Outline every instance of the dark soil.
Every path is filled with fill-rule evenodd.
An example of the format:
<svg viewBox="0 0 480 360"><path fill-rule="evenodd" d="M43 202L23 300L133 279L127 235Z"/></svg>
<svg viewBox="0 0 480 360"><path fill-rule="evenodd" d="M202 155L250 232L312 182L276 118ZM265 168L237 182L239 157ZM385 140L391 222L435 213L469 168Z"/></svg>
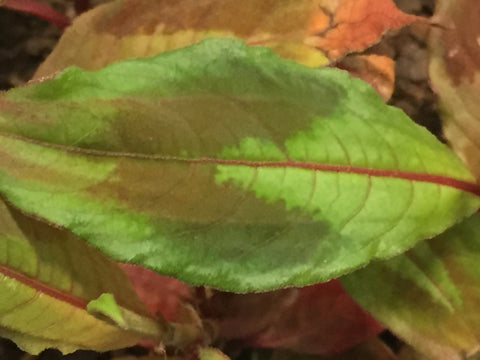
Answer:
<svg viewBox="0 0 480 360"><path fill-rule="evenodd" d="M61 34L59 29L38 18L22 13L0 8L0 89L4 90L21 85L30 79L38 65L42 62L51 51Z"/></svg>
<svg viewBox="0 0 480 360"><path fill-rule="evenodd" d="M383 54L387 54L396 60L396 81L395 90L390 103L401 108L413 119L418 123L425 126L437 136L441 134L436 98L430 87L428 79L428 61L426 44L428 33L428 27L416 24L405 28L387 37L369 51ZM45 21L29 15L0 8L0 91L21 85L30 79L38 65L43 61L53 48L61 34L59 29ZM104 360L112 358L112 354L100 354L93 352L82 351L62 357L58 351L52 350L46 351L37 357L31 357L20 350L10 341L0 339L0 360L27 360L31 359L46 360ZM434 8L434 0L396 0L397 5L404 11L424 16L432 15ZM49 0L48 2L61 11L73 16L75 13L73 0ZM402 345L394 336L388 334L384 338L394 349ZM138 349L126 351L134 355L139 354Z"/></svg>
<svg viewBox="0 0 480 360"><path fill-rule="evenodd" d="M414 24L400 30L398 34L387 38L382 42L392 49L392 56L396 64L396 73L395 90L389 104L402 108L413 120L426 127L437 136L441 138L441 127L440 118L438 114L437 99L430 86L428 75L428 55L427 42L429 27L425 24ZM435 2L434 0L396 0L397 6L403 11L427 17L433 15Z"/></svg>

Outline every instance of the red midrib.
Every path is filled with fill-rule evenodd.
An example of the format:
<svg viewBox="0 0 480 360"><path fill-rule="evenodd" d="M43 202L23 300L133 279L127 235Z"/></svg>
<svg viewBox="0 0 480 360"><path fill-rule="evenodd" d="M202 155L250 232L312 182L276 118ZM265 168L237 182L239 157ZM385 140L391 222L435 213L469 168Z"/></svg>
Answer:
<svg viewBox="0 0 480 360"><path fill-rule="evenodd" d="M413 181L427 182L454 188L480 196L480 188L477 184L445 176L423 173L419 173L404 171L367 168L354 166L325 164L303 162L291 160L283 161L256 161L210 158L199 158L195 159L179 158L169 158L174 161L183 161L191 163L207 163L222 165L230 165L245 166L257 168L262 167L283 167L300 168L318 171L340 172L366 175L370 176L398 178ZM38 291L51 297L79 308L86 309L87 301L73 295L51 287L25 274L9 268L0 264L0 273L16 280Z"/></svg>
<svg viewBox="0 0 480 360"><path fill-rule="evenodd" d="M0 264L0 273L38 291L39 292L52 297L57 300L68 303L77 308L86 309L87 301L81 298L75 296L66 292L56 289L29 276L25 274L15 270L13 270L5 266Z"/></svg>
<svg viewBox="0 0 480 360"><path fill-rule="evenodd" d="M65 151L75 153L79 152L98 156L139 158L149 160L159 160L174 161L192 163L201 163L223 165L231 165L255 167L285 167L300 168L318 171L340 172L366 175L370 176L398 178L413 181L426 182L451 187L480 196L480 187L478 184L446 176L439 175L398 170L368 168L348 165L343 165L325 164L291 160L267 161L262 161L235 159L226 159L207 157L191 158L163 155L159 156L134 153L128 153L94 150L96 149L80 149L58 144L53 144L49 143L48 146L64 150ZM4 136L23 141L32 141L16 135L10 134L4 134L0 133ZM36 144L45 145L40 141L33 141Z"/></svg>
<svg viewBox="0 0 480 360"><path fill-rule="evenodd" d="M300 168L318 171L339 172L365 175L379 177L389 177L430 183L447 186L454 188L480 196L480 186L474 183L446 176L424 173L420 173L396 170L378 169L344 165L323 164L306 162L292 160L280 161L256 161L210 158L204 158L190 159L174 158L179 161L185 161L193 163L209 163L221 165L230 165L245 166L257 168L262 167L283 167Z"/></svg>

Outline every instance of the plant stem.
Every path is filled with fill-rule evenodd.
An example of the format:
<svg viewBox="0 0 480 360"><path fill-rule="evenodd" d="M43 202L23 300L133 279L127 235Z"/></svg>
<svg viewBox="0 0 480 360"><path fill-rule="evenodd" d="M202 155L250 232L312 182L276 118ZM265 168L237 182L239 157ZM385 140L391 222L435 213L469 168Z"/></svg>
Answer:
<svg viewBox="0 0 480 360"><path fill-rule="evenodd" d="M57 26L62 30L66 28L71 22L70 18L64 14L56 10L47 4L38 2L34 0L0 0L0 6L6 8L23 12L31 14L43 19Z"/></svg>

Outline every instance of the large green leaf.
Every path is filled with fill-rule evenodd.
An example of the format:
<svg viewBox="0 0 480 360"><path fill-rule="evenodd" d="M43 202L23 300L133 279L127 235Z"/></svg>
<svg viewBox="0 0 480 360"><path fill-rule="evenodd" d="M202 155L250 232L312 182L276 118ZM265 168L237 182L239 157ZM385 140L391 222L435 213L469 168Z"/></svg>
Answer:
<svg viewBox="0 0 480 360"><path fill-rule="evenodd" d="M238 40L212 40L154 57L120 62L91 73L72 67L51 80L10 91L0 98L0 192L20 208L68 228L117 260L141 264L194 284L205 284L239 292L313 283L339 276L374 259L400 254L420 240L437 234L480 207L479 190L460 161L442 144L397 109L386 106L370 86L337 69L314 70L277 57L269 49L247 46Z"/></svg>
<svg viewBox="0 0 480 360"><path fill-rule="evenodd" d="M121 328L91 315L85 310L87 303L107 291L113 293L116 300L140 319L140 323L153 321L129 284L128 280L117 265L91 246L64 230L54 228L37 220L27 217L19 211L9 207L2 200L0 209L0 335L10 338L27 351L36 354L46 348L55 347L64 352L69 352L79 349L91 349L102 351L134 345L140 340L142 334L127 327Z"/></svg>
<svg viewBox="0 0 480 360"><path fill-rule="evenodd" d="M459 360L480 350L480 269L478 265L480 260L480 216L474 215L436 238L421 243L405 254L387 261L377 262L344 277L341 280L346 289L363 307L369 311L380 321L432 359L439 360Z"/></svg>

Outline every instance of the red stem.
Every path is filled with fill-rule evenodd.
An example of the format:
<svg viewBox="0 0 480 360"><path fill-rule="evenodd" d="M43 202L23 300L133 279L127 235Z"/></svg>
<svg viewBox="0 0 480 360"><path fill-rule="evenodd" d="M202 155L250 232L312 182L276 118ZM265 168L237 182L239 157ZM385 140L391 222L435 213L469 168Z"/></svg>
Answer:
<svg viewBox="0 0 480 360"><path fill-rule="evenodd" d="M427 182L439 185L448 186L463 191L471 193L480 197L480 186L475 183L457 179L447 176L425 173L418 173L409 171L369 168L347 165L323 164L291 160L279 161L263 161L245 160L227 159L209 158L205 157L192 159L172 157L171 160L182 161L194 163L210 163L220 165L235 165L252 167L256 168L269 167L288 167L308 169L316 171L337 172L368 175L366 176L399 178L411 181Z"/></svg>
<svg viewBox="0 0 480 360"><path fill-rule="evenodd" d="M56 10L47 4L38 2L34 0L0 0L0 6L30 14L34 15L47 21L55 25L63 31L71 22L70 18L66 15Z"/></svg>

